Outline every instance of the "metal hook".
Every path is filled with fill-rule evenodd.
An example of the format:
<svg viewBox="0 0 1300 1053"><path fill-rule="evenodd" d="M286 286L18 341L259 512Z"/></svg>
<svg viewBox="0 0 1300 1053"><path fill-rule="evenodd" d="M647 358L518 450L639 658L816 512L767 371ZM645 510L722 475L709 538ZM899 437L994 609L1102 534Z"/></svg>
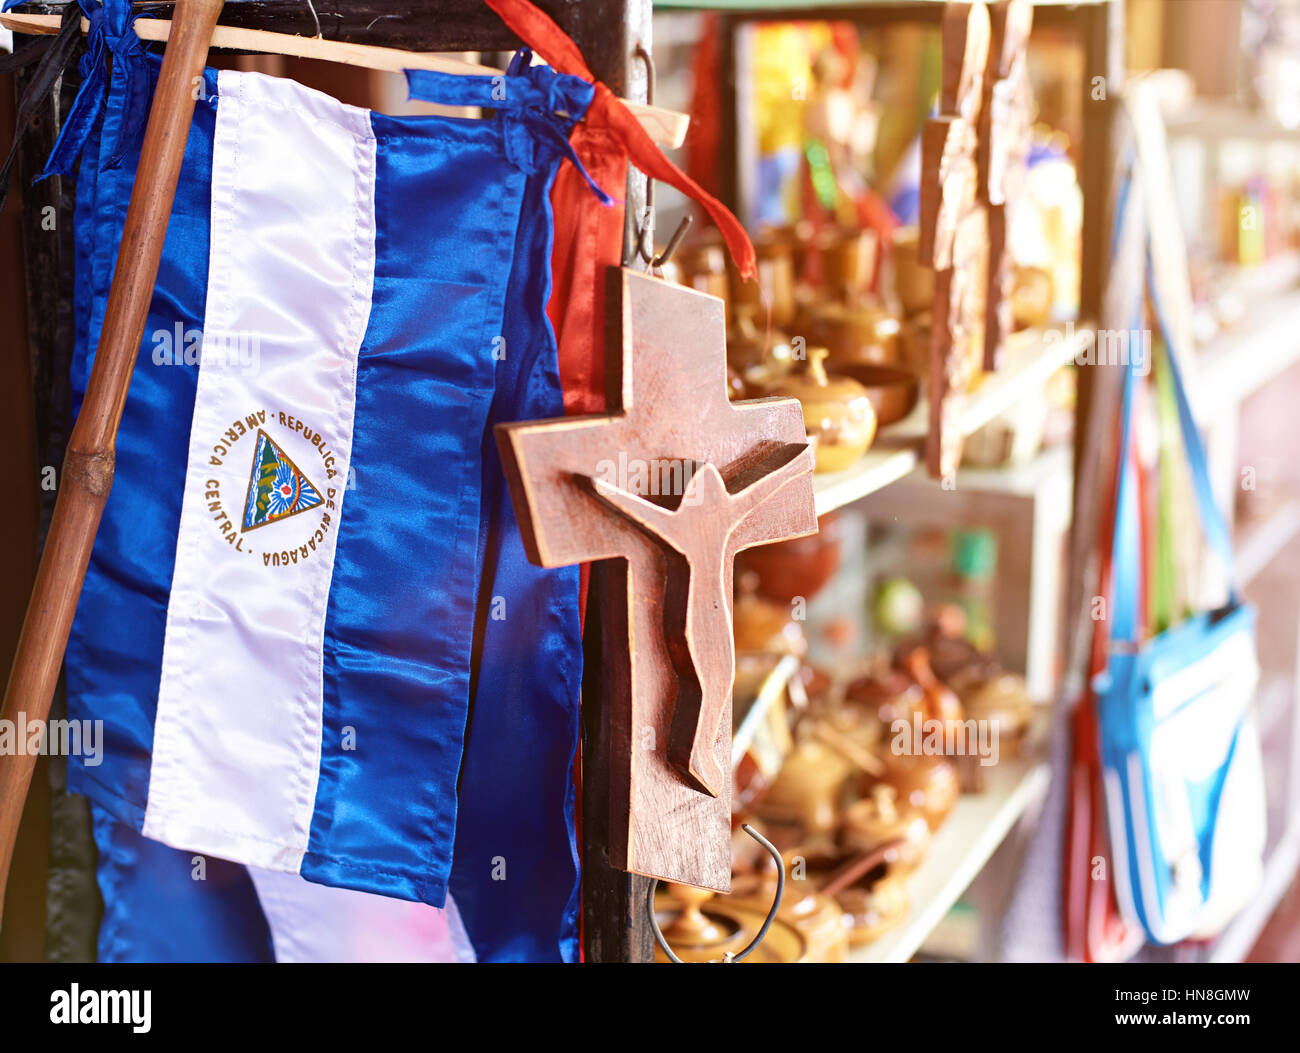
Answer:
<svg viewBox="0 0 1300 1053"><path fill-rule="evenodd" d="M659 271L665 262L670 259L693 224L693 217L689 213L683 217L663 252L656 256L650 263L651 270Z"/></svg>
<svg viewBox="0 0 1300 1053"><path fill-rule="evenodd" d="M734 954L725 951L723 961L729 963L742 961L751 954L764 939L776 917L783 898L785 883L784 861L775 846L748 824L744 824L743 829L769 852L777 866L778 882L773 902L761 927L756 935L741 951ZM655 898L659 882L657 878L651 882L647 897L647 913L656 942L672 963L685 964L668 944L659 925L655 910Z"/></svg>
<svg viewBox="0 0 1300 1053"><path fill-rule="evenodd" d="M692 225L693 219L689 213L682 219L663 252L656 256L653 250L655 209L655 180L647 174L646 181L645 201L641 221L637 225L636 249L639 256L651 272L658 271L673 254ZM657 83L657 68L651 53L639 40L634 53L646 64L647 77L646 104L654 105Z"/></svg>

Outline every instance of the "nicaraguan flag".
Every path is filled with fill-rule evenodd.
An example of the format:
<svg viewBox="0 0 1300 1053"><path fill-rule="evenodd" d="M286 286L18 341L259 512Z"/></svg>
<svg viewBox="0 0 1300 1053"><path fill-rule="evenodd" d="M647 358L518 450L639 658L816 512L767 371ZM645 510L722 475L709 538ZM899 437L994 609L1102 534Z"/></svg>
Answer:
<svg viewBox="0 0 1300 1053"><path fill-rule="evenodd" d="M479 958L575 959L578 878L571 779L581 667L576 568L548 572L526 565L488 432L490 422L563 413L546 299L549 292L550 182L593 91L583 80L520 64L502 78L410 74L413 93L436 102L491 108L490 119L395 118L348 106L290 81L241 72L205 73L146 329L119 434L116 472L67 653L70 716L105 722L102 764L70 763L69 786L97 802L99 846L124 903L123 873L143 877L143 844L247 867L280 958L346 952L292 947L307 920L333 916L354 892L443 907L455 857L456 900ZM105 106L86 126L77 185L76 400L85 392L139 149L108 163L131 112L128 76L156 81L157 59L136 55L115 64ZM464 792L473 828L457 831L458 785L468 735ZM419 931L420 924L389 914L393 931ZM256 956L256 925L238 953ZM497 599L504 621L484 617Z"/></svg>

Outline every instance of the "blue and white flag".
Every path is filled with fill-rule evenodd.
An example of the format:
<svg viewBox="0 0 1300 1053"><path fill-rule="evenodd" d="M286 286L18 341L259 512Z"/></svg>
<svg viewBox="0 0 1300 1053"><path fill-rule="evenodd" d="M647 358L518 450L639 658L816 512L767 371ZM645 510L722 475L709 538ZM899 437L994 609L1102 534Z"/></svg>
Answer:
<svg viewBox="0 0 1300 1053"><path fill-rule="evenodd" d="M70 763L69 783L131 831L184 853L247 866L282 958L292 941L276 918L330 916L341 901L303 906L309 883L443 907L455 856L457 901L479 958L575 959L578 875L571 785L581 665L576 568L547 572L511 561L518 535L487 435L491 421L562 414L554 341L544 311L549 288L549 184L593 92L585 81L518 63L506 77L411 73L412 94L445 104L490 107L491 118L383 117L279 78L208 69L203 80L145 334L119 432L116 472L67 653L70 716L104 722L102 764ZM75 398L85 393L139 148L110 164L132 110L127 79L157 81L158 59L136 52L114 65L106 105L79 129ZM457 788L469 733L474 830L457 835ZM477 649L491 698L478 688ZM497 600L505 621L483 618Z"/></svg>

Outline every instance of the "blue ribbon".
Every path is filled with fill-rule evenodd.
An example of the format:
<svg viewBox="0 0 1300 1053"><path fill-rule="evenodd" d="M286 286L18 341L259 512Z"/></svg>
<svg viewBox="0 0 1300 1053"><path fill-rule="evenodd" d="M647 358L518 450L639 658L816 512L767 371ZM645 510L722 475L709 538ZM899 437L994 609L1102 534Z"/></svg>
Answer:
<svg viewBox="0 0 1300 1053"><path fill-rule="evenodd" d="M575 123L584 117L594 97L594 86L580 77L559 73L544 65L530 65L531 51L525 48L516 52L504 76L461 76L426 70L405 70L411 98L448 105L476 106L497 111L507 120L506 149L511 162L530 174L540 161L534 154L537 143L548 143L573 163L599 200L608 207L616 201L597 184L585 168L568 138Z"/></svg>
<svg viewBox="0 0 1300 1053"><path fill-rule="evenodd" d="M542 105L527 105L519 112L525 123L539 136L549 140L574 165L598 199L607 207L614 205L614 199L600 187L586 169L568 138L573 125L585 115L594 97L594 85L572 75L560 74L548 66L531 66L532 50L524 46L515 53L507 69L507 76L527 75L534 86L540 90L545 101Z"/></svg>
<svg viewBox="0 0 1300 1053"><path fill-rule="evenodd" d="M88 49L80 62L81 86L40 178L58 175L71 176L92 130L103 114L109 85L108 55L112 55L115 68L121 73L124 96L123 118L104 168L117 168L127 153L139 143L147 120L150 94L150 75L143 44L132 25L144 12L131 12L130 0L105 0L102 6L94 0L77 0L89 24L87 39Z"/></svg>

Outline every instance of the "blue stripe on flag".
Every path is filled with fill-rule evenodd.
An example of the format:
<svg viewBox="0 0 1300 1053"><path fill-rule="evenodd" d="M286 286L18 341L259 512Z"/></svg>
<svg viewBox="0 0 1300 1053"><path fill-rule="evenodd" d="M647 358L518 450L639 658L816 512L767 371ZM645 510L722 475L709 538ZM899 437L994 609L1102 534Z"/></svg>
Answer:
<svg viewBox="0 0 1300 1053"><path fill-rule="evenodd" d="M146 802L166 616L185 479L187 448L198 367L184 362L184 335L201 330L206 298L211 167L216 105L216 70L205 72L205 97L196 106L143 339L118 435L115 479L104 512L67 650L67 693L70 719L104 719L102 764L89 768L76 756L69 758L68 788L103 803L122 821L141 827ZM72 375L74 408L79 410L100 330L139 151L129 153L120 168L99 170L79 189L78 220L93 215L93 224L83 223L78 238L84 236L89 276L79 271L78 284L88 281L94 302L84 344L76 350ZM99 168L101 145L114 142L122 116L120 86L115 82L107 104L102 137L93 141L81 165L82 175ZM164 334L178 360L156 365L154 353L168 348L153 335ZM92 191L95 199L83 211L82 194ZM155 79L160 60L152 58L149 69Z"/></svg>
<svg viewBox="0 0 1300 1053"><path fill-rule="evenodd" d="M479 447L492 394L494 337L498 337L524 176L505 159L499 124L371 115L376 142L376 266L370 323L359 357L352 460L356 485L345 493L325 628L322 761L309 847L300 872L310 880L443 904L457 814L455 788L466 719L477 573Z"/></svg>
<svg viewBox="0 0 1300 1053"><path fill-rule="evenodd" d="M471 718L460 785L460 810L451 887L479 961L576 961L578 956L579 866L574 834L573 758L577 747L582 659L581 630L578 617L579 567L541 569L527 560L506 485L491 425L483 437L480 625ZM549 197L559 158L549 149L528 181L504 321L507 355L499 363L490 423L564 416L556 343L545 309L551 292L552 217Z"/></svg>
<svg viewBox="0 0 1300 1053"><path fill-rule="evenodd" d="M92 805L94 834L99 856L97 870L104 906L98 941L99 962L173 963L188 962L273 962L272 935L260 908L257 894L246 867L218 859L193 855L145 838L98 806Z"/></svg>

